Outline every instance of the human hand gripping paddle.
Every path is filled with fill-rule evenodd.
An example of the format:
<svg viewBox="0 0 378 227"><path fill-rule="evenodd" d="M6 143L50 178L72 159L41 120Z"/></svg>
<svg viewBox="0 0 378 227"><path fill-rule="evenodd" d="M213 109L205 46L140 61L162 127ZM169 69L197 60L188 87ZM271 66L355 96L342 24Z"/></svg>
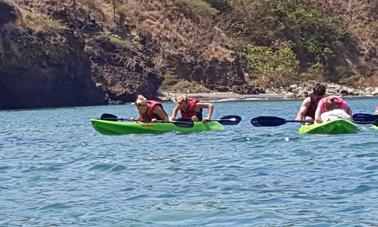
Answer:
<svg viewBox="0 0 378 227"><path fill-rule="evenodd" d="M190 128L194 126L194 122L189 119L179 119L175 121L170 121L166 123L172 123L179 127L186 128ZM132 119L119 118L116 116L112 114L105 113L103 114L102 114L100 118L101 120L114 121L134 121L136 120Z"/></svg>
<svg viewBox="0 0 378 227"><path fill-rule="evenodd" d="M251 124L256 127L270 127L279 126L285 124L289 122L304 123L313 123L312 121L300 120L287 120L282 118L271 116L258 116L260 117L252 118L251 120Z"/></svg>
<svg viewBox="0 0 378 227"><path fill-rule="evenodd" d="M373 124L378 125L378 115L369 114L363 113L356 113L358 114L354 114L352 118L353 118L354 123L361 124Z"/></svg>

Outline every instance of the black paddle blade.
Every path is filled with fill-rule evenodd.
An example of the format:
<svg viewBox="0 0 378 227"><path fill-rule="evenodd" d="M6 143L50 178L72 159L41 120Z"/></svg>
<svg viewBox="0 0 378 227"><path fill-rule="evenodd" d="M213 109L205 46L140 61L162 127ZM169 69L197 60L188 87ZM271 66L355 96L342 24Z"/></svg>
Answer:
<svg viewBox="0 0 378 227"><path fill-rule="evenodd" d="M119 120L117 116L111 114L105 113L101 115L100 119L103 120L113 121L117 121Z"/></svg>
<svg viewBox="0 0 378 227"><path fill-rule="evenodd" d="M225 125L235 125L239 124L242 118L240 116L236 115L227 115L223 117L222 117L218 120L217 120L220 124Z"/></svg>
<svg viewBox="0 0 378 227"><path fill-rule="evenodd" d="M360 124L375 124L373 123L378 122L378 115L369 114L361 113L356 113L358 114L354 114L353 117L352 116L354 122Z"/></svg>
<svg viewBox="0 0 378 227"><path fill-rule="evenodd" d="M194 126L194 122L190 119L186 118L180 118L174 121L169 121L179 127L188 128L190 128Z"/></svg>
<svg viewBox="0 0 378 227"><path fill-rule="evenodd" d="M256 127L268 127L279 126L285 124L287 121L285 119L277 117L269 116L258 116L260 117L252 118L251 120L251 124Z"/></svg>

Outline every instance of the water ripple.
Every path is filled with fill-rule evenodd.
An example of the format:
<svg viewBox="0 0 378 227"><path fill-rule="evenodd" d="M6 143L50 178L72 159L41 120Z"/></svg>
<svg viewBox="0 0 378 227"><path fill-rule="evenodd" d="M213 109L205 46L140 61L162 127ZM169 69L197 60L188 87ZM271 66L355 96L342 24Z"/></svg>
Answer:
<svg viewBox="0 0 378 227"><path fill-rule="evenodd" d="M298 124L290 123L277 127L265 128L253 128L248 121L255 115L293 116L293 109L297 109L300 103L295 101L281 102L272 101L268 102L244 102L216 103L216 113L242 114L243 121L238 126L226 126L226 131L188 134L174 133L155 135L104 136L94 131L89 122L91 117L110 112L118 116L133 116L137 113L130 105L11 111L2 111L0 119L0 226L232 226L376 226L378 222L378 183L377 132L363 126L359 134L343 135L296 135ZM375 105L376 100L351 100L352 106L361 111ZM269 108L280 106L272 112ZM169 110L173 104L167 104Z"/></svg>

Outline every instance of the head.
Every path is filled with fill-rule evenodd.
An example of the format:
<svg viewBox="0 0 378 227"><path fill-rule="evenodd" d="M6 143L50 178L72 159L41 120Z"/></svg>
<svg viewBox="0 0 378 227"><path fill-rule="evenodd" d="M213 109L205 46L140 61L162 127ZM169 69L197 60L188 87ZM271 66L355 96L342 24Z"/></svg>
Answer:
<svg viewBox="0 0 378 227"><path fill-rule="evenodd" d="M138 96L135 102L133 103L138 109L140 111L147 109L146 106L147 108L147 99L142 95L138 95Z"/></svg>
<svg viewBox="0 0 378 227"><path fill-rule="evenodd" d="M313 95L318 96L324 96L326 93L326 88L325 86L320 84L316 84L313 89Z"/></svg>
<svg viewBox="0 0 378 227"><path fill-rule="evenodd" d="M326 107L328 111L332 110L337 109L338 105L338 99L335 97L328 97L325 103Z"/></svg>
<svg viewBox="0 0 378 227"><path fill-rule="evenodd" d="M185 108L187 107L189 102L188 101L188 96L184 95L181 95L176 98L176 103L181 107Z"/></svg>

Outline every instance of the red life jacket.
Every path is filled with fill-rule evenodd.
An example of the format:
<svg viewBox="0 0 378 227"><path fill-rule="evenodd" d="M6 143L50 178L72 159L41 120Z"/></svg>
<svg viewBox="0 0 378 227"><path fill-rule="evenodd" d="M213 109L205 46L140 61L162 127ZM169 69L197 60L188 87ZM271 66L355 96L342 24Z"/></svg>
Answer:
<svg viewBox="0 0 378 227"><path fill-rule="evenodd" d="M147 111L142 116L143 121L146 122L152 122L150 121L154 118L158 120L163 120L165 119L161 119L157 114L156 115L153 111L156 106L160 106L163 110L165 112L161 103L157 101L151 100L147 100Z"/></svg>
<svg viewBox="0 0 378 227"><path fill-rule="evenodd" d="M196 99L189 98L188 101L188 106L186 108L180 107L179 109L181 113L182 118L191 118L192 116L196 116L196 105L199 101Z"/></svg>
<svg viewBox="0 0 378 227"><path fill-rule="evenodd" d="M325 97L323 96L317 96L317 98L315 98L312 94L310 97L311 103L305 115L306 116L308 116L314 119L315 118L315 114L319 101L323 98Z"/></svg>

